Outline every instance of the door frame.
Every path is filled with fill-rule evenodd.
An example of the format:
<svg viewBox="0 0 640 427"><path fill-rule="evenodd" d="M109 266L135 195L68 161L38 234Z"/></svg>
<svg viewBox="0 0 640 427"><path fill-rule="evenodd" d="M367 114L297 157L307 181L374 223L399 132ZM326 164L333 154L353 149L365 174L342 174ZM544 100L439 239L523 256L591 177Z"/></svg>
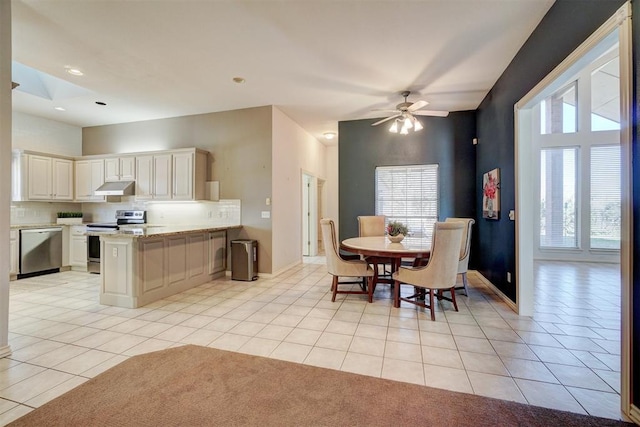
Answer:
<svg viewBox="0 0 640 427"><path fill-rule="evenodd" d="M568 77L576 72L595 53L593 49L618 29L620 62L621 126L620 134L621 156L621 240L620 259L621 281L621 411L635 421L640 423L640 414L631 401L631 376L632 370L631 347L631 335L632 285L631 268L633 264L633 257L631 237L632 225L632 165L631 161L633 112L632 71L632 40L631 5L629 0L609 19L524 97L514 105L515 131L516 225L516 307L519 315L533 316L534 292L533 248L531 243L534 239L534 211L535 203L530 195L535 194L533 162L529 161L533 155L531 140L532 106L546 96L547 91L553 92L564 82L561 77Z"/></svg>

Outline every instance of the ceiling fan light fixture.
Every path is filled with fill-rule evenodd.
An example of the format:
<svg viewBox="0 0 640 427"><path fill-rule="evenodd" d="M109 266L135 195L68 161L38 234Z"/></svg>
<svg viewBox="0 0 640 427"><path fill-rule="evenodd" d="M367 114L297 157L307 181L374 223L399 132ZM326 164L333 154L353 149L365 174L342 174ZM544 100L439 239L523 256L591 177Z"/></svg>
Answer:
<svg viewBox="0 0 640 427"><path fill-rule="evenodd" d="M414 131L416 132L423 129L423 127L420 122L419 120L414 118L415 122L414 127Z"/></svg>
<svg viewBox="0 0 640 427"><path fill-rule="evenodd" d="M408 116L404 118L403 128L410 129L414 126L413 125L411 118Z"/></svg>
<svg viewBox="0 0 640 427"><path fill-rule="evenodd" d="M402 126L402 127L399 133L403 135L407 135L408 133L408 129L410 129L405 126Z"/></svg>
<svg viewBox="0 0 640 427"><path fill-rule="evenodd" d="M394 133L398 133L398 121L396 120L394 120L390 128L389 127L389 132Z"/></svg>

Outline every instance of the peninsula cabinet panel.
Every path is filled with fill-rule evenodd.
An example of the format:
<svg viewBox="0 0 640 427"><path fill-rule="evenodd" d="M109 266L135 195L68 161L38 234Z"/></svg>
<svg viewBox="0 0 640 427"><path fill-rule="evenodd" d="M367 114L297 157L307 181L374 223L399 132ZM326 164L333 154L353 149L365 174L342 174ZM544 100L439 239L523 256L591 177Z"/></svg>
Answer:
<svg viewBox="0 0 640 427"><path fill-rule="evenodd" d="M201 234L197 234L189 235L187 241L187 278L190 280L198 280L208 274L207 266L208 252L208 246L207 233L203 233Z"/></svg>
<svg viewBox="0 0 640 427"><path fill-rule="evenodd" d="M209 274L214 275L222 275L226 271L227 247L227 234L225 230L221 231L209 232Z"/></svg>
<svg viewBox="0 0 640 427"><path fill-rule="evenodd" d="M145 239L139 243L140 257L140 277L142 285L141 289L141 296L153 291L161 289L165 283L165 239L149 240Z"/></svg>
<svg viewBox="0 0 640 427"><path fill-rule="evenodd" d="M131 308L130 305L119 305L128 301L128 296L133 294L133 283L131 274L132 268L132 259L133 245L130 240L122 239L115 239L108 241L101 239L100 243L101 249L101 276L102 282L100 304L116 305Z"/></svg>
<svg viewBox="0 0 640 427"><path fill-rule="evenodd" d="M167 238L167 256L166 262L167 268L167 285L170 286L185 281L187 278L187 236L175 236Z"/></svg>

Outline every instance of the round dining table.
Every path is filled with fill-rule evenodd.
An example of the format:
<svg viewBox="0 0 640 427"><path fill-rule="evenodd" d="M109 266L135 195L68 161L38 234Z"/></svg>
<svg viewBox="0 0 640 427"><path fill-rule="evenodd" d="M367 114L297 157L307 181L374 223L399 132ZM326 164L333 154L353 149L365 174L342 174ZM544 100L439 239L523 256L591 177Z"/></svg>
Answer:
<svg viewBox="0 0 640 427"><path fill-rule="evenodd" d="M357 237L345 239L341 242L340 249L349 252L359 254L366 258L387 258L391 259L391 273L395 272L399 267L403 258L410 258L414 260L414 266L422 259L428 259L430 254L431 246L431 238L423 237L405 237L400 243L393 243L384 236L369 236L367 237ZM384 280L378 279L377 271L373 281L380 282L393 283L393 280Z"/></svg>

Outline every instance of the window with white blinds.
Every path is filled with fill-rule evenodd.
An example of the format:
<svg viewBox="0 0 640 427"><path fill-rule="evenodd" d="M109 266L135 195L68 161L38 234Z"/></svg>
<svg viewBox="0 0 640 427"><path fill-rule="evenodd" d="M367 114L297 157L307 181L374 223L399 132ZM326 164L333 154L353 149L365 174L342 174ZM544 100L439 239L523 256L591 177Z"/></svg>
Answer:
<svg viewBox="0 0 640 427"><path fill-rule="evenodd" d="M572 147L570 148L550 148L541 150L540 165L540 221L539 234L541 247L552 248L578 248L578 233L576 233L577 212L576 163L578 155L578 148Z"/></svg>
<svg viewBox="0 0 640 427"><path fill-rule="evenodd" d="M591 189L590 210L591 214L590 245L591 249L620 249L621 203L621 149L619 145L609 145L605 146L591 146L591 174L590 185Z"/></svg>
<svg viewBox="0 0 640 427"><path fill-rule="evenodd" d="M417 237L431 237L434 224L437 220L438 210L438 164L433 165L422 165L383 167L377 167L375 172L376 198L376 215L385 215L387 222L394 221L399 221L408 226L411 235Z"/></svg>

